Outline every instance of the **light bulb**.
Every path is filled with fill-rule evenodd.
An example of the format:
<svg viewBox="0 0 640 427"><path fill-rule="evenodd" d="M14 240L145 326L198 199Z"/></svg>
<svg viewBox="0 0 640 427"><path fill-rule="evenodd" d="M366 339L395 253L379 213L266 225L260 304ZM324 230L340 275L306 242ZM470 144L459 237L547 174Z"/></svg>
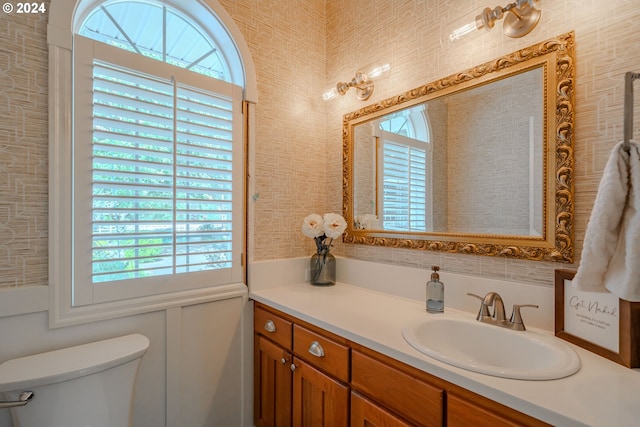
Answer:
<svg viewBox="0 0 640 427"><path fill-rule="evenodd" d="M387 62L386 64L381 65L374 68L368 73L368 77L369 79L373 79L378 77L384 74L390 70L390 66Z"/></svg>
<svg viewBox="0 0 640 427"><path fill-rule="evenodd" d="M322 96L323 100L327 101L339 95L338 91L336 87L334 87L324 92Z"/></svg>
<svg viewBox="0 0 640 427"><path fill-rule="evenodd" d="M477 28L476 21L472 22L464 25L452 31L452 32L449 37L450 41L454 41L458 40L464 36L476 30Z"/></svg>

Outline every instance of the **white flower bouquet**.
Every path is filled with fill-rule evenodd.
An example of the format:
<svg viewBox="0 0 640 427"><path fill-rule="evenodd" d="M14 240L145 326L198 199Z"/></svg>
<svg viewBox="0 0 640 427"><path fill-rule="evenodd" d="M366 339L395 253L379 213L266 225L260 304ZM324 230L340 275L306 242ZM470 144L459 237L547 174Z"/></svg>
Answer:
<svg viewBox="0 0 640 427"><path fill-rule="evenodd" d="M317 214L312 214L304 218L302 226L302 231L305 236L314 238L318 255L329 253L333 239L340 237L346 228L347 225L345 220L341 215L333 213L326 213L323 217Z"/></svg>
<svg viewBox="0 0 640 427"><path fill-rule="evenodd" d="M323 217L317 214L312 214L304 218L302 226L302 231L305 236L313 238L315 242L317 252L312 256L310 265L311 271L311 284L318 285L331 285L335 284L335 257L329 253L333 239L340 237L346 228L347 225L345 220L341 215L333 213L326 213Z"/></svg>

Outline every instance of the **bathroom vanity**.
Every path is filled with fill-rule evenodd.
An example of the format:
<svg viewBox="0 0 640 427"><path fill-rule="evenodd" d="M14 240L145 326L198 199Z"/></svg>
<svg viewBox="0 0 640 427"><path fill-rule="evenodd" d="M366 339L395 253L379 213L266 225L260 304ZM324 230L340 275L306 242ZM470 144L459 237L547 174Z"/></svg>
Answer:
<svg viewBox="0 0 640 427"><path fill-rule="evenodd" d="M315 287L305 283L255 288L249 295L255 301L254 338L255 426L299 426L303 425L348 426L546 426L634 426L640 417L640 398L636 395L640 385L640 372L626 368L571 344L583 365L577 373L561 379L541 381L508 379L473 372L438 361L418 351L406 342L401 333L403 327L431 315L425 311L424 302L343 283L330 287ZM445 312L473 319L476 313L454 310L446 306ZM542 334L554 335L541 329Z"/></svg>
<svg viewBox="0 0 640 427"><path fill-rule="evenodd" d="M256 426L346 426L359 427L372 426L403 427L416 426L433 427L446 425L450 427L478 426L548 426L548 424L394 359L262 303L256 303L254 313L254 363L255 386L254 406Z"/></svg>

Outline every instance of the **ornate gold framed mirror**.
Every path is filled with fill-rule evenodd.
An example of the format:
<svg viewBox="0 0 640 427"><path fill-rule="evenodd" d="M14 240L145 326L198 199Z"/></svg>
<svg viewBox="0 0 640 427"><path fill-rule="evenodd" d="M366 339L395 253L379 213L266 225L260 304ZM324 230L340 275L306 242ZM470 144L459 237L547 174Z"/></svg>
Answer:
<svg viewBox="0 0 640 427"><path fill-rule="evenodd" d="M573 31L346 114L343 119L343 213L348 225L343 241L349 243L562 262L572 262L573 253L572 228L573 206L574 36Z"/></svg>

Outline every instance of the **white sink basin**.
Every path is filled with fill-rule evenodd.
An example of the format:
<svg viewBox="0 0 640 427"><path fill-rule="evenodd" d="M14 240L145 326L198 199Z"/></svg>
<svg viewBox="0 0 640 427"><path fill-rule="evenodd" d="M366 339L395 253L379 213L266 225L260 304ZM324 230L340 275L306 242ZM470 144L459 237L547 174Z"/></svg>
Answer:
<svg viewBox="0 0 640 427"><path fill-rule="evenodd" d="M581 368L580 358L571 347L556 337L531 331L514 331L494 325L485 324L471 319L454 317L446 314L438 314L402 328L402 333L405 340L420 352L448 364L479 373L505 378L531 380L548 380L562 378L573 374Z"/></svg>

